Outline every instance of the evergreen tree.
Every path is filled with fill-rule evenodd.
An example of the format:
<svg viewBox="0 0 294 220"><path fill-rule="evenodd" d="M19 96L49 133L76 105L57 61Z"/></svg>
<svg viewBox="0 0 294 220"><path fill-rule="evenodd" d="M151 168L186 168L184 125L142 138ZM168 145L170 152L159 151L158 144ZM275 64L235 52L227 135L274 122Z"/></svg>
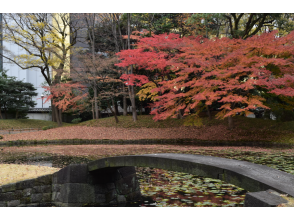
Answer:
<svg viewBox="0 0 294 220"><path fill-rule="evenodd" d="M16 116L15 114L16 119L19 117L20 113L23 113L28 111L30 107L34 107L36 104L32 99L33 96L37 96L36 90L31 83L21 82L23 81L17 80L16 81L16 77L12 77L5 75L6 71L0 71L1 75L0 76L0 117L3 119L1 112L1 109L3 109L5 114L6 119L7 117L7 111L15 112Z"/></svg>

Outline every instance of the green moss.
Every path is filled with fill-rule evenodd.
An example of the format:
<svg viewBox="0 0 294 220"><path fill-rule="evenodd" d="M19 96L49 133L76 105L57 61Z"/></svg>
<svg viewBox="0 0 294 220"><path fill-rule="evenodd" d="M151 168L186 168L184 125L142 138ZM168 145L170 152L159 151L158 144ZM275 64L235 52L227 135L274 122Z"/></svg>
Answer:
<svg viewBox="0 0 294 220"><path fill-rule="evenodd" d="M12 192L16 190L16 186L15 183L10 184L4 185L2 187L2 191L3 193L8 192Z"/></svg>

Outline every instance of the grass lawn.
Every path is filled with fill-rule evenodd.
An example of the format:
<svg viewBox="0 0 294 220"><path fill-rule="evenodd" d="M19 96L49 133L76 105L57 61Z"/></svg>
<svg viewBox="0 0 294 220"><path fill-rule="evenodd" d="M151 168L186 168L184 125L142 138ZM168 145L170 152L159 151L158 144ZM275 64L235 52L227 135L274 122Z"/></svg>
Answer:
<svg viewBox="0 0 294 220"><path fill-rule="evenodd" d="M268 139L272 142L284 143L289 144L294 144L294 121L284 122L280 122L273 120L267 120L256 118L249 118L241 116L235 116L233 119L235 127L231 133L233 139L238 139L237 136L246 136L247 141L262 139ZM154 116L148 115L139 115L137 122L133 122L132 116L119 116L119 123L115 123L114 117L104 118L97 120L91 120L83 122L78 124L79 126L102 127L132 128L168 128L183 127L188 125L184 125L189 121L189 117L182 119L176 119L170 118L163 121L159 121L155 122L152 118ZM220 120L214 119L210 120L206 117L201 118L204 127L214 127L220 125L228 126L228 119Z"/></svg>
<svg viewBox="0 0 294 220"><path fill-rule="evenodd" d="M15 129L34 128L40 128L40 129L45 126L51 126L57 127L57 123L55 122L42 120L34 119L0 119L0 130ZM67 126L71 124L68 123L63 123L63 126Z"/></svg>

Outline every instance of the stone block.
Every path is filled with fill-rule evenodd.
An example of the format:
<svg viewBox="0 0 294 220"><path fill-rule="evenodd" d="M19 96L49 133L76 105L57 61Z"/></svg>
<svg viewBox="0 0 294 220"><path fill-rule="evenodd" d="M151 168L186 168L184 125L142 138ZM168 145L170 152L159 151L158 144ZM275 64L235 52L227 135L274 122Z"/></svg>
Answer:
<svg viewBox="0 0 294 220"><path fill-rule="evenodd" d="M0 196L0 201L9 201L16 200L15 193L13 192L8 192L4 193L1 193Z"/></svg>
<svg viewBox="0 0 294 220"><path fill-rule="evenodd" d="M67 203L92 203L95 201L95 197L94 186L88 184L78 183L66 183L68 184L63 184L61 187L61 194L62 202Z"/></svg>
<svg viewBox="0 0 294 220"><path fill-rule="evenodd" d="M24 197L20 199L20 203L23 204L30 204L31 202L31 198L29 197Z"/></svg>
<svg viewBox="0 0 294 220"><path fill-rule="evenodd" d="M27 207L39 207L41 205L38 203L31 203L26 206Z"/></svg>
<svg viewBox="0 0 294 220"><path fill-rule="evenodd" d="M102 159L88 163L88 169L89 171L93 171L99 169L107 167L109 167L109 163L108 163L107 159Z"/></svg>
<svg viewBox="0 0 294 220"><path fill-rule="evenodd" d="M54 184L58 184L57 183L58 172L57 172L53 174L52 175L52 185Z"/></svg>
<svg viewBox="0 0 294 220"><path fill-rule="evenodd" d="M31 188L26 188L28 189L24 189L23 192L23 196L28 197L26 196L31 196L34 190Z"/></svg>
<svg viewBox="0 0 294 220"><path fill-rule="evenodd" d="M6 202L0 202L0 207L6 207L6 205L7 207Z"/></svg>
<svg viewBox="0 0 294 220"><path fill-rule="evenodd" d="M40 204L39 202L39 207L54 207L54 204L50 202L41 202Z"/></svg>
<svg viewBox="0 0 294 220"><path fill-rule="evenodd" d="M37 178L36 179L35 185L37 186L38 185L51 185L52 183L52 174L48 174L48 175L41 176Z"/></svg>
<svg viewBox="0 0 294 220"><path fill-rule="evenodd" d="M35 185L35 179L30 179L28 180L27 180L19 182L16 183L16 189L19 190L23 190L29 188L33 188Z"/></svg>
<svg viewBox="0 0 294 220"><path fill-rule="evenodd" d="M117 200L115 199L111 200L113 201L108 202L108 205L106 206L117 206L118 204L117 205Z"/></svg>
<svg viewBox="0 0 294 220"><path fill-rule="evenodd" d="M108 192L109 190L107 186L107 184L97 184L95 185L94 186L94 190L96 194L104 194Z"/></svg>
<svg viewBox="0 0 294 220"><path fill-rule="evenodd" d="M123 195L118 195L117 198L117 203L120 204L125 204L126 202L126 197Z"/></svg>
<svg viewBox="0 0 294 220"><path fill-rule="evenodd" d="M16 184L14 183L10 184L4 185L2 187L2 191L3 193L8 192L12 192L16 190Z"/></svg>
<svg viewBox="0 0 294 220"><path fill-rule="evenodd" d="M59 192L53 192L52 195L52 202L62 202L63 201L61 197L61 193Z"/></svg>
<svg viewBox="0 0 294 220"><path fill-rule="evenodd" d="M119 168L118 171L122 176L124 178L125 178L131 175L135 175L136 173L135 167L121 167L123 168Z"/></svg>
<svg viewBox="0 0 294 220"><path fill-rule="evenodd" d="M41 193L42 191L41 190L41 186L34 186L33 189L33 193Z"/></svg>
<svg viewBox="0 0 294 220"><path fill-rule="evenodd" d="M61 186L61 184L53 184L52 187L52 192L60 192Z"/></svg>
<svg viewBox="0 0 294 220"><path fill-rule="evenodd" d="M117 193L116 189L114 189L105 194L106 203L110 203L113 199L114 200L116 201L117 197Z"/></svg>
<svg viewBox="0 0 294 220"><path fill-rule="evenodd" d="M125 178L117 181L115 183L116 188L118 193L121 194L125 195L131 193L133 191L135 191L137 185L136 182L136 177L134 176L129 176Z"/></svg>
<svg viewBox="0 0 294 220"><path fill-rule="evenodd" d="M132 192L128 194L125 196L127 201L137 201L141 199L141 191L139 190Z"/></svg>
<svg viewBox="0 0 294 220"><path fill-rule="evenodd" d="M10 207L15 207L19 205L20 205L20 200L14 200L7 202L7 206Z"/></svg>
<svg viewBox="0 0 294 220"><path fill-rule="evenodd" d="M42 185L41 188L41 192L44 193L51 193L52 191L52 186L50 185Z"/></svg>
<svg viewBox="0 0 294 220"><path fill-rule="evenodd" d="M31 202L34 203L38 203L42 201L43 195L42 193L37 193L39 194L32 194L31 197Z"/></svg>
<svg viewBox="0 0 294 220"><path fill-rule="evenodd" d="M17 190L14 192L15 194L16 199L21 199L23 196L23 191L21 190Z"/></svg>
<svg viewBox="0 0 294 220"><path fill-rule="evenodd" d="M101 203L99 204L104 203L106 202L106 198L105 194L95 194L95 203L99 203L97 204Z"/></svg>
<svg viewBox="0 0 294 220"><path fill-rule="evenodd" d="M244 207L275 207L283 203L287 203L288 201L283 198L279 196L275 193L271 193L274 191L272 191L266 190L268 191L253 192L247 193L245 197Z"/></svg>
<svg viewBox="0 0 294 220"><path fill-rule="evenodd" d="M52 194L50 193L43 193L42 203L43 202L51 202L52 200Z"/></svg>
<svg viewBox="0 0 294 220"><path fill-rule="evenodd" d="M70 165L62 169L56 173L55 173L53 178L54 184L75 183L87 183L89 179L89 175L88 171L87 164L78 164L76 165Z"/></svg>

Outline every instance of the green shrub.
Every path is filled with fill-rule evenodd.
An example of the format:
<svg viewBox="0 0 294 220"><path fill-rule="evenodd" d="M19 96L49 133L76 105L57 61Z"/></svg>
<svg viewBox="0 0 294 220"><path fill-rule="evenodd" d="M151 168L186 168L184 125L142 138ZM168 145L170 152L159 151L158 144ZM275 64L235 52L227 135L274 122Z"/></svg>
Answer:
<svg viewBox="0 0 294 220"><path fill-rule="evenodd" d="M3 137L4 136L0 135L0 139L3 139Z"/></svg>
<svg viewBox="0 0 294 220"><path fill-rule="evenodd" d="M48 125L50 126L46 126L42 127L42 130L46 130L51 129L56 127L52 125Z"/></svg>
<svg viewBox="0 0 294 220"><path fill-rule="evenodd" d="M71 123L76 124L80 123L82 119L80 118L76 118L72 120Z"/></svg>

